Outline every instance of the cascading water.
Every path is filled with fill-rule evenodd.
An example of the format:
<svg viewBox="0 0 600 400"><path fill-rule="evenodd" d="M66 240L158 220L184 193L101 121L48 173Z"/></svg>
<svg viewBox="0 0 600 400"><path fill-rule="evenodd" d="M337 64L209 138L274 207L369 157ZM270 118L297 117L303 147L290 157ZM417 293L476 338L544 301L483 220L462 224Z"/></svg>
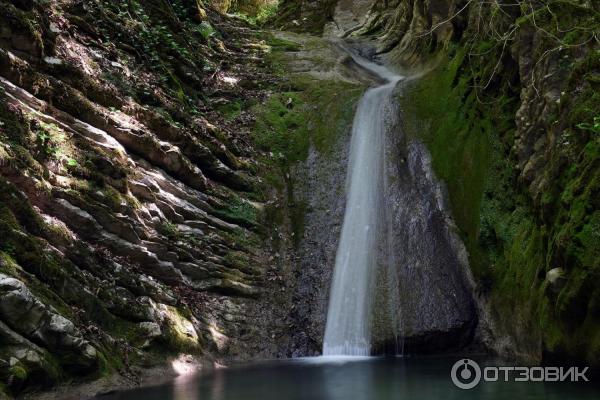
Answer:
<svg viewBox="0 0 600 400"><path fill-rule="evenodd" d="M334 273L330 296L323 350L323 355L338 355L365 356L371 353L372 304L375 283L377 279L377 267L381 260L380 248L388 229L384 224L386 217L383 199L386 188L385 169L385 151L386 131L389 126L391 111L393 90L402 77L377 64L371 62L350 52L354 60L365 69L376 75L386 83L367 90L359 102L353 124L347 180L347 199L343 225L336 257Z"/></svg>

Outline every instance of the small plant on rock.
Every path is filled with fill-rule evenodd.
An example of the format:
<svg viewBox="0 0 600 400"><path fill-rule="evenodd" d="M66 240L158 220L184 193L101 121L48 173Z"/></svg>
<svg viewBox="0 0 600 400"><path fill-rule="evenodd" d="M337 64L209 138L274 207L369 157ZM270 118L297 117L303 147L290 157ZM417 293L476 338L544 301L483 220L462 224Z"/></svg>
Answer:
<svg viewBox="0 0 600 400"><path fill-rule="evenodd" d="M32 127L36 136L36 144L38 147L38 152L45 158L56 158L59 151L59 142L63 140L63 136L60 132L60 129L54 124L46 124L42 122L36 122Z"/></svg>
<svg viewBox="0 0 600 400"><path fill-rule="evenodd" d="M176 225L169 221L163 221L158 225L157 230L159 233L165 236L170 239L174 240L178 240L180 238L181 234L181 233Z"/></svg>
<svg viewBox="0 0 600 400"><path fill-rule="evenodd" d="M576 124L577 128L584 130L590 131L595 134L600 134L600 116L595 116L592 123L585 123L587 122Z"/></svg>

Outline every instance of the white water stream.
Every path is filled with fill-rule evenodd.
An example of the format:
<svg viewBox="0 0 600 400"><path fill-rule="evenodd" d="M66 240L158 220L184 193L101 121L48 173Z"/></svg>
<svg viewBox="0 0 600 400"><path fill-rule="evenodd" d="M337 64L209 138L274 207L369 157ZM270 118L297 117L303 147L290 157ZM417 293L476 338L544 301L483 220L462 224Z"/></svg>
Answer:
<svg viewBox="0 0 600 400"><path fill-rule="evenodd" d="M354 60L365 69L381 78L385 83L367 90L359 102L353 123L346 189L347 199L342 231L336 256L334 274L331 288L323 350L324 355L339 355L362 356L370 355L371 349L372 309L375 291L378 263L381 259L379 251L382 240L381 236L386 234L384 203L385 184L385 145L386 131L390 125L388 117L392 112L393 91L396 85L403 77L395 74L386 68L351 53Z"/></svg>

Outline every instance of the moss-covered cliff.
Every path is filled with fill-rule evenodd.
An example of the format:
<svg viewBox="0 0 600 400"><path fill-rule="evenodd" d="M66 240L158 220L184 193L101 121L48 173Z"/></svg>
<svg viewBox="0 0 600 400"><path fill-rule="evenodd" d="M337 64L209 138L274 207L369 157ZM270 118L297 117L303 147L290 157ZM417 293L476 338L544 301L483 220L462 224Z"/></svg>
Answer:
<svg viewBox="0 0 600 400"><path fill-rule="evenodd" d="M367 85L373 82L358 71L348 54L335 44L321 38L285 32L277 34L280 45L269 57L279 76L278 87L268 101L257 107L257 123L253 134L257 143L272 155L266 164L269 179L278 190L283 201L282 207L272 214L275 225L275 235L290 237L286 247L291 275L286 283L292 298L292 306L286 318L291 334L287 347L286 356L313 356L321 353L327 310L327 303L340 229L344 211L346 168L352 121L357 102Z"/></svg>
<svg viewBox="0 0 600 400"><path fill-rule="evenodd" d="M598 4L584 1L504 2L435 1L416 1L376 2L366 23L358 34L372 35L391 62L410 71L425 73L421 78L409 83L403 95L403 116L411 132L429 146L436 172L447 183L454 215L470 254L470 263L478 282L478 289L489 308L495 340L491 345L501 352L543 362L574 360L597 365L600 359L599 275L600 249L598 189L600 168L599 145L600 102L598 80L600 70L599 13Z"/></svg>

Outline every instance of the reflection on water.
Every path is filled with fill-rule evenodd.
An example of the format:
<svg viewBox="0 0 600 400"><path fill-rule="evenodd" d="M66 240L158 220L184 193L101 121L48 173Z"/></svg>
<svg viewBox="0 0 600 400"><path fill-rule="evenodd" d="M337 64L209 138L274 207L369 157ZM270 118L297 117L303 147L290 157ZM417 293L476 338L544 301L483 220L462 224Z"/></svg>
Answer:
<svg viewBox="0 0 600 400"><path fill-rule="evenodd" d="M537 400L600 399L599 386L593 382L586 383L490 382L482 383L472 390L462 390L453 386L450 377L450 369L458 357L436 358L352 358L344 357L326 358L325 357L267 362L225 369L217 369L209 374L198 376L183 376L166 385L133 390L99 397L103 400L186 400L190 399L215 400L272 400L276 399L297 400L334 400L363 399L367 400L394 399L511 399L515 400L528 399Z"/></svg>
<svg viewBox="0 0 600 400"><path fill-rule="evenodd" d="M173 391L172 400L182 400L193 399L198 392L198 386L199 382L197 378L193 376L187 375L176 378L171 386Z"/></svg>

